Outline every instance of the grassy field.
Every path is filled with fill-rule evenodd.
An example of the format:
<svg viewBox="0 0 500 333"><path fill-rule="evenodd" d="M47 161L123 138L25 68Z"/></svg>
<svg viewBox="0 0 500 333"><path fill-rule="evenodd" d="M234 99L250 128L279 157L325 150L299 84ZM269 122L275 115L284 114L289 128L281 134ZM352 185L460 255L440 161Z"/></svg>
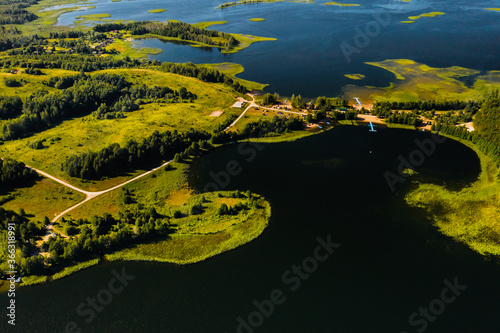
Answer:
<svg viewBox="0 0 500 333"><path fill-rule="evenodd" d="M102 195L97 198L90 201L67 214L66 217L75 219L82 218L87 218L94 215L102 215L106 212L116 216L117 212L133 207L123 203L121 199L122 192L126 189L133 193L133 197L136 204L146 206L154 205L158 212L164 214L170 214L172 206L178 206L174 203L184 204L189 197L186 193L192 193L184 188L187 181L188 164L180 163L176 163L173 170L165 169L161 169L135 182L128 184L122 189L115 190Z"/></svg>
<svg viewBox="0 0 500 333"><path fill-rule="evenodd" d="M132 69L124 70L108 70L102 72L119 74L129 81L139 84L166 86L176 90L184 86L199 97L192 103L154 103L142 105L139 110L127 113L124 119L97 120L90 116L83 117L67 120L52 128L28 138L8 142L0 146L0 155L10 157L47 172L55 176L67 179L72 183L85 189L94 190L103 189L120 182L125 178L119 178L102 182L82 182L78 179L69 179L59 168L64 159L69 155L98 150L112 143L124 144L128 139L139 139L147 136L156 130L161 131L172 130L185 131L191 128L209 131L232 114L237 114L242 111L230 107L234 102L234 91L228 87L220 84L216 85L204 83L196 79L184 77L174 74L150 70ZM29 148L29 142L46 139L45 149L37 150ZM217 110L225 111L220 117L209 116L212 112ZM41 85L38 81L32 86ZM38 76L33 80L39 80ZM61 140L51 140L57 138Z"/></svg>
<svg viewBox="0 0 500 333"><path fill-rule="evenodd" d="M18 188L0 197L0 202L10 197L13 198L0 205L5 209L12 210L18 212L22 208L31 219L37 221L42 221L46 215L50 220L59 213L71 206L85 199L85 195L58 184L47 178L43 178L35 183L32 187L24 187Z"/></svg>
<svg viewBox="0 0 500 333"><path fill-rule="evenodd" d="M406 200L411 206L420 207L426 209L432 217L436 225L442 233L466 244L479 253L485 255L500 255L500 195L500 185L499 170L491 160L471 143L451 137L451 138L461 142L475 151L480 158L482 171L478 180L472 185L457 192L448 190L443 187L431 184L422 184L415 190L407 195Z"/></svg>
<svg viewBox="0 0 500 333"><path fill-rule="evenodd" d="M94 259L84 262L80 263L76 265L65 268L52 276L52 280L55 280L63 278L77 272L82 270L99 264L100 260L101 259Z"/></svg>
<svg viewBox="0 0 500 333"><path fill-rule="evenodd" d="M366 102L375 101L408 101L429 100L433 99L438 100L481 100L486 92L500 87L500 75L495 71L490 71L483 75L477 75L481 73L476 70L456 66L444 68L435 68L407 59L391 59L380 62L367 62L367 64L382 68L394 74L396 79L390 86L385 88L375 87L366 87L351 85L344 87L345 98L351 101L353 97L359 97ZM467 86L462 80L472 78L476 81L472 86Z"/></svg>
<svg viewBox="0 0 500 333"><path fill-rule="evenodd" d="M43 75L31 75L23 73L24 70L17 68L11 68L19 71L15 74L13 74L0 72L0 94L4 96L9 95L11 96L16 95L24 99L30 95L35 91L44 89L50 92L59 91L56 89L45 85L42 83L49 80L53 76L68 76L78 74L78 72L69 71L60 69L41 69ZM4 81L5 78L15 79L24 85L21 87L6 87Z"/></svg>

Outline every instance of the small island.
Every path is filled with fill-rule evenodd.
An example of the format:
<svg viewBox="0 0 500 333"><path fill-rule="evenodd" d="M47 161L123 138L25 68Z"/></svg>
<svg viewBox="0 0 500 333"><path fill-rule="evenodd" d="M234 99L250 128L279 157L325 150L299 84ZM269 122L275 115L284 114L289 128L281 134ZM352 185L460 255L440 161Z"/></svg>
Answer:
<svg viewBox="0 0 500 333"><path fill-rule="evenodd" d="M234 6L257 3L267 3L284 2L288 2L309 3L314 3L314 0L291 0L287 1L283 0L241 0L239 1L235 1L222 4L215 8L218 9L222 9Z"/></svg>
<svg viewBox="0 0 500 333"><path fill-rule="evenodd" d="M426 17L432 17L444 15L446 14L442 12L430 12L428 13L424 13L417 16L409 16L408 18L413 21L415 21L421 18Z"/></svg>
<svg viewBox="0 0 500 333"><path fill-rule="evenodd" d="M345 7L360 6L360 4L341 3L335 2L325 2L327 3L323 3L323 5L333 5L338 6Z"/></svg>
<svg viewBox="0 0 500 333"><path fill-rule="evenodd" d="M355 80L361 80L365 78L365 75L361 74L344 74L344 76L350 79Z"/></svg>
<svg viewBox="0 0 500 333"><path fill-rule="evenodd" d="M146 12L151 13L161 13L167 11L166 9L151 9L153 10L149 10Z"/></svg>

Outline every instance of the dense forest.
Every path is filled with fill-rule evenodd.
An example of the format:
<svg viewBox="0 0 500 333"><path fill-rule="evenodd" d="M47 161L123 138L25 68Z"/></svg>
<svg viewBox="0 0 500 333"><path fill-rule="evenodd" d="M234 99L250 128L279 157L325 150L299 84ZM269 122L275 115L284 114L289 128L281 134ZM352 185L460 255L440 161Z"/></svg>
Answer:
<svg viewBox="0 0 500 333"><path fill-rule="evenodd" d="M0 184L2 187L15 185L19 185L25 182L36 179L39 177L37 173L34 170L26 168L25 164L14 160L9 158L0 159Z"/></svg>
<svg viewBox="0 0 500 333"><path fill-rule="evenodd" d="M485 139L498 145L500 145L500 101L499 94L498 90L491 96L486 100L481 109L476 115L474 119L474 127L480 134Z"/></svg>

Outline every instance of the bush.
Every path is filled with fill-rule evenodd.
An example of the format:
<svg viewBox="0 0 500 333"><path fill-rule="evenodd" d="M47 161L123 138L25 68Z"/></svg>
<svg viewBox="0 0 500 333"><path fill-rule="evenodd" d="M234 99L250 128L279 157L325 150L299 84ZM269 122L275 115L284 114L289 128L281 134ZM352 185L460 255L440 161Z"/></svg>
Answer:
<svg viewBox="0 0 500 333"><path fill-rule="evenodd" d="M68 226L65 231L68 236L77 235L79 233L79 229L77 227L73 226Z"/></svg>
<svg viewBox="0 0 500 333"><path fill-rule="evenodd" d="M22 85L23 84L15 79L9 78L5 78L4 80L4 84L8 87L21 87Z"/></svg>
<svg viewBox="0 0 500 333"><path fill-rule="evenodd" d="M30 148L38 150L41 149L45 148L45 145L44 147L43 142L46 140L38 140L31 142L29 145Z"/></svg>

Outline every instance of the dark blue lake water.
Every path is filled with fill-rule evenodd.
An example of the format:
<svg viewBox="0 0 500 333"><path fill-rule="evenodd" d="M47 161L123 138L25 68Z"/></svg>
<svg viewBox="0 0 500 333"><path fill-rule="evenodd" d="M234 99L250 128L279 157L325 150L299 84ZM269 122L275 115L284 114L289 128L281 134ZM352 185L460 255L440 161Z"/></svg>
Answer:
<svg viewBox="0 0 500 333"><path fill-rule="evenodd" d="M314 4L294 3L266 3L242 5L219 10L215 9L223 1L201 0L142 0L114 2L105 0L89 3L97 7L90 10L67 13L60 17L59 24L70 25L78 15L87 14L110 13L112 19L151 20L164 21L174 19L192 23L203 21L227 21L229 23L210 27L225 32L238 33L277 38L277 41L256 43L237 54L225 55L214 49L210 52L194 48L156 41L142 41L140 45L146 47L161 47L164 52L151 58L172 62L219 63L228 61L242 64L245 68L242 78L270 84L267 90L287 96L300 93L304 96L313 97L320 95L336 96L341 94L343 86L352 83L375 86L387 86L394 75L363 63L398 58L410 59L435 67L459 66L483 70L499 69L498 56L500 52L500 13L484 9L500 6L499 1L453 1L447 0L431 1L413 0L409 3L401 1L389 0L358 1L359 7L324 6L321 0ZM429 12L445 12L443 16L421 18L412 24L399 23L411 16ZM358 82L347 79L344 74L363 73L367 79ZM148 9L165 8L166 12L155 14L147 13ZM247 20L254 17L266 18L264 22L251 22ZM367 38L363 40L362 34L366 34Z"/></svg>
<svg viewBox="0 0 500 333"><path fill-rule="evenodd" d="M500 266L493 261L488 261L468 248L439 233L424 212L407 206L403 197L413 185L410 181L397 185L395 193L391 192L383 176L386 170L396 171L399 163L398 156L408 157L416 148L414 141L430 138L427 133L383 129L371 134L365 127L339 127L331 131L291 143L265 145L251 162L247 162L249 147L230 146L202 157L192 165L191 185L200 190L213 179L209 174L224 171L231 160L240 164L242 172L231 179L226 189L250 190L265 196L272 205L272 216L269 226L260 237L248 244L200 263L184 266L157 263L121 262L100 265L47 285L19 289L17 293L17 325L14 330L7 327L5 319L0 322L0 332L65 332L66 323L73 322L84 332L173 332L177 333L196 332L288 332L293 333L316 332L360 333L417 332L425 326L428 333L497 333L500 322ZM419 176L439 184L460 188L477 178L480 163L473 151L455 141L449 140L437 146L436 152L417 168ZM108 302L101 290L109 288L108 282L122 269L134 278L87 322L88 314L78 315L79 306L96 296ZM328 258L326 250L317 252L318 238L340 244ZM272 297L278 301L272 314L268 302ZM245 328L238 320L239 316L256 328ZM325 261L310 261L317 253ZM254 301L264 306L260 316ZM6 304L6 295L0 295L0 304ZM297 272L293 266L306 267ZM88 304L79 311L89 311Z"/></svg>

